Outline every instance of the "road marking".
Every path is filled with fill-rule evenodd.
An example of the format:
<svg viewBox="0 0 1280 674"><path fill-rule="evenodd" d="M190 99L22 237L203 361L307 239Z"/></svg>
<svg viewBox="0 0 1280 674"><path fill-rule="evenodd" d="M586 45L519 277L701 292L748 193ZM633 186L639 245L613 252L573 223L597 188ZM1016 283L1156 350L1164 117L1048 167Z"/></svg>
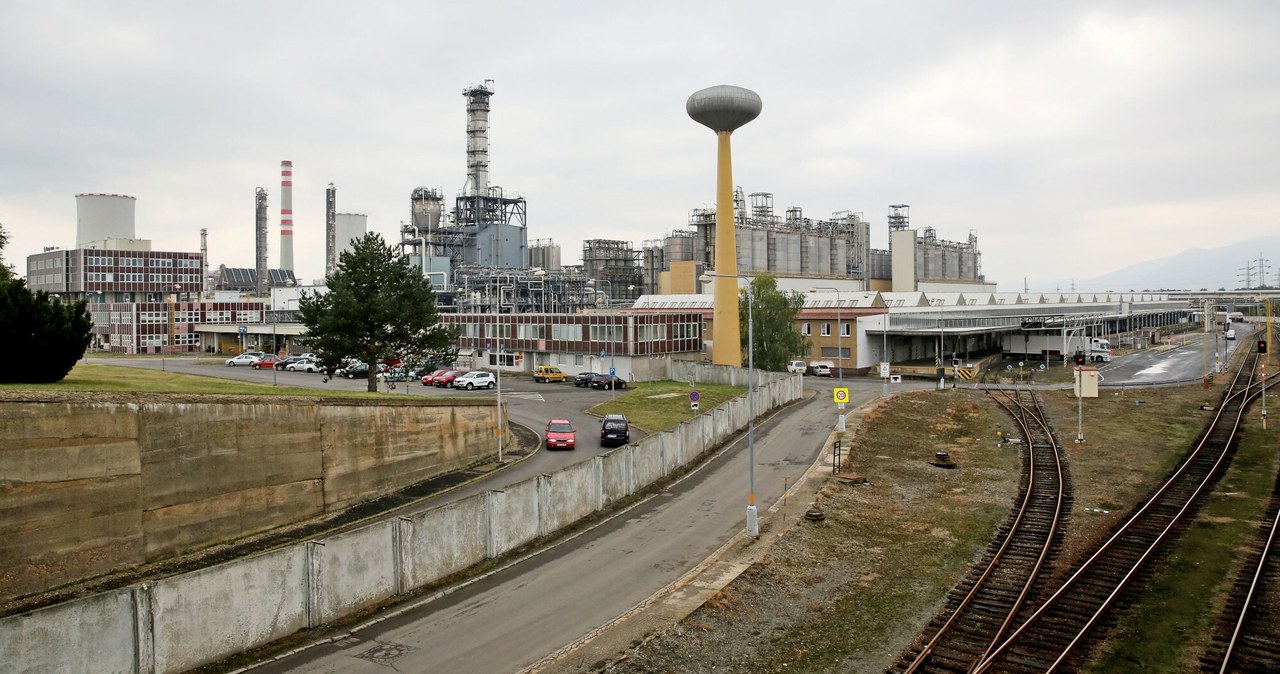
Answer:
<svg viewBox="0 0 1280 674"><path fill-rule="evenodd" d="M543 396L539 393L533 392L504 392L503 397L511 397L529 400L539 402L544 402L545 400Z"/></svg>

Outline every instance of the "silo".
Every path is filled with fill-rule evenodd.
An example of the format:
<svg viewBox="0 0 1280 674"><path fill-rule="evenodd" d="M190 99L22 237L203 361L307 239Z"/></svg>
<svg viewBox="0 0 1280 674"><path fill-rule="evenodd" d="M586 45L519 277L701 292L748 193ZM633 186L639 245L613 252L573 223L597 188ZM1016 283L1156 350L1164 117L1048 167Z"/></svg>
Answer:
<svg viewBox="0 0 1280 674"><path fill-rule="evenodd" d="M675 231L664 239L664 254L665 260L668 265L672 262L694 260L694 233L686 231Z"/></svg>
<svg viewBox="0 0 1280 674"><path fill-rule="evenodd" d="M77 225L76 248L82 248L91 242L109 239L135 239L135 215L136 197L112 194L87 193L76 195L77 217Z"/></svg>
<svg viewBox="0 0 1280 674"><path fill-rule="evenodd" d="M750 228L738 227L735 230L735 245L737 257L737 267L740 273L747 273L755 270L752 259L753 252L750 242L752 231Z"/></svg>
<svg viewBox="0 0 1280 674"><path fill-rule="evenodd" d="M831 250L832 236L823 233L811 235L809 239L811 248L810 257L810 264L812 268L809 273L824 275L829 275L833 273L831 265Z"/></svg>
<svg viewBox="0 0 1280 674"><path fill-rule="evenodd" d="M842 237L834 237L830 239L830 266L832 273L841 276L848 275L849 271L848 244L847 240ZM860 271L865 275L865 269Z"/></svg>
<svg viewBox="0 0 1280 674"><path fill-rule="evenodd" d="M367 215L354 213L336 213L335 218L336 260L340 261L341 253L352 249L352 240L361 238L367 233Z"/></svg>

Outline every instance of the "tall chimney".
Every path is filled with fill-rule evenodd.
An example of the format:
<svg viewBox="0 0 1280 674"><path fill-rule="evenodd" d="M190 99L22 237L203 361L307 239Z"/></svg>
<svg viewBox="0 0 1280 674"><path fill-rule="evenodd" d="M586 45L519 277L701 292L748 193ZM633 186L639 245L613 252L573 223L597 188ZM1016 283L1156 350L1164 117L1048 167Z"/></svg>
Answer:
<svg viewBox="0 0 1280 674"><path fill-rule="evenodd" d="M486 196L488 191L488 136L489 100L492 95L492 80L485 80L483 85L476 85L464 90L463 94L467 97L467 153L468 181L470 185L470 196Z"/></svg>
<svg viewBox="0 0 1280 674"><path fill-rule="evenodd" d="M281 161L280 230L280 268L287 271L294 271L293 256L293 220L292 197L292 161Z"/></svg>
<svg viewBox="0 0 1280 674"><path fill-rule="evenodd" d="M267 253L268 223L268 193L266 189L258 187L255 193L255 221L256 243L256 272L257 276L256 291L257 296L262 297L267 296L268 278Z"/></svg>
<svg viewBox="0 0 1280 674"><path fill-rule="evenodd" d="M326 238L325 271L326 278L336 272L337 258L336 233L336 188L333 183L329 183L326 190Z"/></svg>
<svg viewBox="0 0 1280 674"><path fill-rule="evenodd" d="M201 273L201 299L209 298L210 284L208 270L208 248L207 244L208 228L201 228L200 233Z"/></svg>

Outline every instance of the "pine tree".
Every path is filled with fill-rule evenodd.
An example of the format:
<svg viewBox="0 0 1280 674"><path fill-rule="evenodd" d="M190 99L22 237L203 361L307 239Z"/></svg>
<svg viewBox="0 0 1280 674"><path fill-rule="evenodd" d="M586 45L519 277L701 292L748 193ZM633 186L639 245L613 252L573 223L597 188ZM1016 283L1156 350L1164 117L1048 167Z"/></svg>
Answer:
<svg viewBox="0 0 1280 674"><path fill-rule="evenodd" d="M0 369L0 383L50 383L63 380L83 354L90 342L92 325L85 300L67 304L43 291L33 293L27 288L25 280L13 275L0 255L0 351L18 355L5 367ZM0 254L7 242L7 235L0 226Z"/></svg>
<svg viewBox="0 0 1280 674"><path fill-rule="evenodd" d="M352 249L341 254L336 270L327 280L328 293L318 295L304 294L299 303L300 321L306 326L308 343L322 362L332 370L340 366L344 359L353 358L369 364L368 391L377 391L377 362L399 359L417 370L435 364L452 362L456 357L457 331L440 323L435 294L429 281L378 234L370 233L354 242Z"/></svg>

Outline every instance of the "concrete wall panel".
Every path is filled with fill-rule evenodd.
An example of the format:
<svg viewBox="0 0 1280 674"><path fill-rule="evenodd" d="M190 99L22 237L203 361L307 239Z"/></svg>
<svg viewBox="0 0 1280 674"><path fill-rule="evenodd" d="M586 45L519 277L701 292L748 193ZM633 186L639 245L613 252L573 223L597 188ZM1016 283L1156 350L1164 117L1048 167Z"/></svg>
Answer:
<svg viewBox="0 0 1280 674"><path fill-rule="evenodd" d="M702 452L701 423L696 419L682 423L677 431L686 456L691 460L699 456Z"/></svg>
<svg viewBox="0 0 1280 674"><path fill-rule="evenodd" d="M603 465L601 486L606 504L614 502L631 494L631 475L630 464L634 449L632 445L618 448L600 456Z"/></svg>
<svg viewBox="0 0 1280 674"><path fill-rule="evenodd" d="M326 539L312 547L312 591L316 601L312 614L312 621L327 622L392 596L396 590L395 581L397 560L393 550L394 520L374 524Z"/></svg>
<svg viewBox="0 0 1280 674"><path fill-rule="evenodd" d="M539 501L536 477L515 484L507 486L500 492L488 492L492 495L491 532L493 544L489 554L493 557L499 556L532 540L539 535Z"/></svg>
<svg viewBox="0 0 1280 674"><path fill-rule="evenodd" d="M559 529L585 517L595 511L599 489L594 462L587 461L564 468L549 476L547 482L547 511L542 519L548 533Z"/></svg>
<svg viewBox="0 0 1280 674"><path fill-rule="evenodd" d="M150 592L156 672L180 672L280 638L307 627L307 557L304 543L276 551L157 581Z"/></svg>
<svg viewBox="0 0 1280 674"><path fill-rule="evenodd" d="M404 591L412 590L443 578L484 560L486 556L489 524L488 497L485 493L478 495L435 509L407 517L401 524L401 553L404 572Z"/></svg>
<svg viewBox="0 0 1280 674"><path fill-rule="evenodd" d="M0 672L57 672L62 673L133 672L135 662L135 627L133 590L121 589L53 606L48 608L0 619Z"/></svg>
<svg viewBox="0 0 1280 674"><path fill-rule="evenodd" d="M673 472L681 468L684 462L684 454L680 440L679 435L672 431L665 431L659 434L658 438L661 445L664 459L664 472L669 475Z"/></svg>
<svg viewBox="0 0 1280 674"><path fill-rule="evenodd" d="M366 499L368 494L388 492L472 464L477 458L497 453L496 408L492 405L465 407L418 407L413 415L406 415L400 408L385 406L334 406L326 409L320 420L326 488L326 510L331 511L344 508Z"/></svg>
<svg viewBox="0 0 1280 674"><path fill-rule="evenodd" d="M665 475L661 444L656 436L649 436L636 445L633 454L632 465L636 488L638 490L656 481Z"/></svg>

